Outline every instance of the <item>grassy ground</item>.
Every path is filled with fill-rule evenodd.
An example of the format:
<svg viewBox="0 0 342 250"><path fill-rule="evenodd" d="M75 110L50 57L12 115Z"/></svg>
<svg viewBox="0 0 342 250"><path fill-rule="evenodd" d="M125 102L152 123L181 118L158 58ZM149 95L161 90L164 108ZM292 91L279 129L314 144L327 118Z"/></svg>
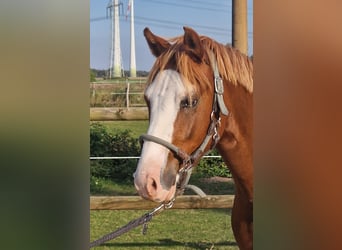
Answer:
<svg viewBox="0 0 342 250"><path fill-rule="evenodd" d="M132 250L169 249L177 250L198 249L217 249L234 250L238 249L231 230L230 216L231 210L227 209L198 209L176 210L170 210L165 211L156 217L149 223L149 228L146 235L141 235L141 227L136 228L129 232L94 249L128 249ZM128 223L128 222L141 216L148 211L141 210L130 211L123 211L91 211L90 215L91 231L91 241L92 241Z"/></svg>

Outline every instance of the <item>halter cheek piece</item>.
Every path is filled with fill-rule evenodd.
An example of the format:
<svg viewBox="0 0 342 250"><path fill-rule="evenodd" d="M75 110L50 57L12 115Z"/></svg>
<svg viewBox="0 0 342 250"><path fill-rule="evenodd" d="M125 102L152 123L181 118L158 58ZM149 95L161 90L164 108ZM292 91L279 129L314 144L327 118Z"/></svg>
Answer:
<svg viewBox="0 0 342 250"><path fill-rule="evenodd" d="M222 78L219 75L217 63L212 52L211 54L211 62L214 74L214 79L215 91L211 115L211 122L208 129L207 134L198 148L190 155L178 147L158 137L152 136L154 135L143 134L138 138L141 144L145 141L150 141L161 145L169 149L181 163L181 167L178 172L180 177L177 183L177 190L175 196L183 193L191 174L191 170L199 161L205 152L205 150L209 144L212 139L212 144L209 150L213 149L219 140L218 128L220 125L220 112L224 115L228 115L229 112L224 102L223 97L224 90Z"/></svg>

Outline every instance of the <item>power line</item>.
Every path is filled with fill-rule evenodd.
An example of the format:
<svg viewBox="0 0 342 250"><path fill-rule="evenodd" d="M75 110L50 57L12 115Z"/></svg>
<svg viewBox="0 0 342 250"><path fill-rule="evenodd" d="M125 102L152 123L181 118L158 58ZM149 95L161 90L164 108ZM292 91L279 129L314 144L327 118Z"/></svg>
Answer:
<svg viewBox="0 0 342 250"><path fill-rule="evenodd" d="M208 26L185 23L181 23L167 20L163 20L150 18L138 16L135 16L135 23L139 25L146 25L150 24L156 26L169 29L179 29L180 26L188 26L204 30L209 30L210 33L213 34L225 36L232 32L232 28L225 28L227 29ZM94 18L90 19L90 22L106 20L110 20L108 18L104 17L96 17L98 18ZM248 36L252 36L254 32L248 32ZM122 16L120 21L127 21Z"/></svg>
<svg viewBox="0 0 342 250"><path fill-rule="evenodd" d="M154 23L150 24L156 27L160 27L168 29L178 30L181 28L178 26L172 26L160 24L152 24ZM229 35L229 32L223 33L224 32L219 32L212 31L208 32L205 33L208 33L213 34L226 37ZM137 25L140 25L145 26L149 24L145 22L144 22L136 22Z"/></svg>
<svg viewBox="0 0 342 250"><path fill-rule="evenodd" d="M213 3L208 1L188 0L186 1L189 2L193 2L194 5L183 4L184 2L183 0L181 4L175 2L171 3L169 1L151 0L147 0L148 2L165 5L173 6L178 7L195 9L202 10L206 10L218 12L227 12L225 11L232 8L232 4L221 4ZM248 7L247 9L247 13L250 14L254 13L253 12L253 8L252 7ZM219 8L211 8L212 6L217 7ZM197 4L202 4L202 6L198 6Z"/></svg>
<svg viewBox="0 0 342 250"><path fill-rule="evenodd" d="M228 2L217 3L217 1L213 4L212 2L204 0L205 1L197 0L188 0L185 2L193 2L195 4L201 4L207 6L212 6L214 5L216 7L228 7L232 5L227 3ZM184 1L183 0L180 2L184 3Z"/></svg>
<svg viewBox="0 0 342 250"><path fill-rule="evenodd" d="M188 8L200 10L212 11L219 12L227 12L227 11L221 8L219 9L204 7L200 7L192 5L178 4L168 2L164 2L156 0L147 0L150 2L164 5L168 5L176 7ZM227 7L228 9L228 6Z"/></svg>
<svg viewBox="0 0 342 250"><path fill-rule="evenodd" d="M179 30L184 24L172 24L168 25L168 22L146 21L148 22L144 21L135 20L135 24L143 26L152 25L156 27L158 27L175 30ZM199 25L187 25L189 26L197 29L205 29L210 31L206 33L208 33L217 35L227 37L231 31L231 29L226 29L228 30L221 29L222 32L216 31L211 30L209 27L206 28L198 26ZM97 17L99 18L94 18L90 20L92 21L98 21L107 20L107 18L105 17ZM126 21L123 18L119 20L122 21Z"/></svg>
<svg viewBox="0 0 342 250"><path fill-rule="evenodd" d="M199 0L187 0L187 2L193 2L195 4L201 4L207 6L213 6L221 8L221 7L228 8L226 7L231 8L232 6L232 2L230 1L228 2L224 1L221 3L217 3L217 1L214 2L206 0L203 1ZM247 6L247 8L248 12L253 11L253 8L251 6ZM184 2L183 0L182 2Z"/></svg>
<svg viewBox="0 0 342 250"><path fill-rule="evenodd" d="M144 17L136 16L134 17L143 20L155 22L166 23L170 24L174 24L182 26L188 26L193 27L195 26L200 28L213 30L222 31L226 31L227 29L220 28L209 26L200 25L194 24L184 23L176 22L168 20L164 20L148 18Z"/></svg>
<svg viewBox="0 0 342 250"><path fill-rule="evenodd" d="M179 28L185 25L187 25L194 28L209 30L211 34L226 36L231 32L231 29L221 29L213 27L197 25L193 25L181 23L171 22L159 20L152 20L146 21L147 17L144 21L139 20L140 18L136 18L135 23L135 24L140 25L146 26L147 25L151 25L163 28L170 29L179 30ZM91 19L91 21L98 21L105 20L108 18L104 17L99 17L97 18ZM120 21L127 21L123 18L121 18Z"/></svg>

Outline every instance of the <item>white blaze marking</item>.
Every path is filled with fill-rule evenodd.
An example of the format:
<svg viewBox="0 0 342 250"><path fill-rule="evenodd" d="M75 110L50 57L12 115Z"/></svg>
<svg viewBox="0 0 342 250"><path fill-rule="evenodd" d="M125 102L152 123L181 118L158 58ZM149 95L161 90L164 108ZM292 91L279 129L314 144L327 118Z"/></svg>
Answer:
<svg viewBox="0 0 342 250"><path fill-rule="evenodd" d="M171 142L173 131L173 125L176 119L177 114L179 111L181 98L185 96L186 90L180 76L176 71L170 70L165 70L158 74L156 78L153 83L149 86L146 92L146 96L150 101L150 112L151 116L150 119L150 123L148 133L149 134L159 137L169 142Z"/></svg>
<svg viewBox="0 0 342 250"><path fill-rule="evenodd" d="M164 70L158 74L153 82L146 90L146 95L150 103L150 125L147 133L165 140L171 143L174 128L174 124L178 113L179 112L181 99L185 96L187 92L183 82L179 73L173 70ZM163 146L149 141L145 141L136 172L137 182L141 184L146 180L146 177L151 175L160 177L160 175L167 162L167 157L169 150Z"/></svg>

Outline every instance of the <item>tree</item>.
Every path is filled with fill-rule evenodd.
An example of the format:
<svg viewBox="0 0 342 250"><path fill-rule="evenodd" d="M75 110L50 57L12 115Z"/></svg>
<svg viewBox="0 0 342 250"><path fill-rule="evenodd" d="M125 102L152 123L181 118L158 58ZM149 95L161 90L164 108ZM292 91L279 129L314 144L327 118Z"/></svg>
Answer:
<svg viewBox="0 0 342 250"><path fill-rule="evenodd" d="M96 74L94 70L92 69L90 69L90 82L95 82L96 80L95 76L96 78Z"/></svg>

